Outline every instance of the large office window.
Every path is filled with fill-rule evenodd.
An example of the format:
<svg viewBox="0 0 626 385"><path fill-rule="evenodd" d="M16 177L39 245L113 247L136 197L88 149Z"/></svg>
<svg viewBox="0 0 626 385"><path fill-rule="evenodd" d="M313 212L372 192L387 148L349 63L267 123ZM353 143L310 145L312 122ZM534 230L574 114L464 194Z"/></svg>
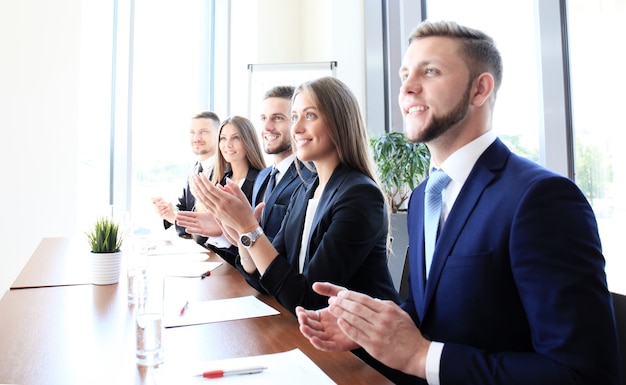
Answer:
<svg viewBox="0 0 626 385"><path fill-rule="evenodd" d="M81 7L80 76L80 93L78 109L79 128L78 135L77 195L76 210L77 231L81 234L91 225L95 215L101 215L105 213L109 204L109 191L111 172L110 166L111 152L111 134L112 128L111 115L112 53L113 52L114 20L115 7L109 2L84 2Z"/></svg>
<svg viewBox="0 0 626 385"><path fill-rule="evenodd" d="M135 0L134 19L134 29L132 37L132 70L130 100L130 119L132 166L132 174L130 180L130 206L133 220L135 225L149 228L162 225L153 212L150 197L161 196L173 202L182 192L189 169L196 160L191 150L189 132L192 115L202 110L211 109L210 92L211 13L210 2L202 0L189 0L182 2L174 2L170 0Z"/></svg>
<svg viewBox="0 0 626 385"><path fill-rule="evenodd" d="M626 35L626 0L591 1L585 0L571 0L567 2L572 99L572 106L575 152L575 180L590 201L597 217L607 265L606 270L611 290L626 294L626 284L623 279L626 266L623 250L622 229L626 220L626 157L622 140L626 131L626 122L622 115L624 108L623 90L626 86L626 50L619 40Z"/></svg>
<svg viewBox="0 0 626 385"><path fill-rule="evenodd" d="M429 20L453 20L461 24L481 30L493 37L502 55L504 71L503 82L498 93L494 116L494 129L500 137L514 152L539 162L539 110L538 94L537 53L533 1L506 2L495 0L477 0L473 1L455 0L432 0L427 2L426 14Z"/></svg>
<svg viewBox="0 0 626 385"><path fill-rule="evenodd" d="M152 208L150 197L161 196L173 202L182 192L189 169L196 160L190 145L189 133L191 117L200 111L213 108L212 87L213 14L215 1L189 0L182 2L167 0L116 0L112 2L85 2L82 11L83 17L81 55L81 126L80 137L78 227L82 230L92 221L95 214L123 213L127 224L150 231L162 229L162 223Z"/></svg>

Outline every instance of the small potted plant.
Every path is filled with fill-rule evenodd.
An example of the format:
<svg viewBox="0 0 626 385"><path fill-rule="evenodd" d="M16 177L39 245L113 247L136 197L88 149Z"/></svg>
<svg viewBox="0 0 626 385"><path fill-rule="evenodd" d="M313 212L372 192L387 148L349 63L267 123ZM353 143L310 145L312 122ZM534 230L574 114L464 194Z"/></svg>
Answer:
<svg viewBox="0 0 626 385"><path fill-rule="evenodd" d="M121 266L121 253L120 249L123 241L123 234L118 223L112 219L107 217L98 217L92 227L86 234L91 250L92 284L105 285L118 283L119 281Z"/></svg>
<svg viewBox="0 0 626 385"><path fill-rule="evenodd" d="M405 258L408 241L406 210L406 205L414 188L427 176L430 163L430 154L428 148L423 143L410 143L402 132L391 131L370 139L370 144L377 169L380 182L391 208L391 244L392 252L389 257L389 268L396 288L404 298L405 297L404 288L401 281L404 273L405 265Z"/></svg>

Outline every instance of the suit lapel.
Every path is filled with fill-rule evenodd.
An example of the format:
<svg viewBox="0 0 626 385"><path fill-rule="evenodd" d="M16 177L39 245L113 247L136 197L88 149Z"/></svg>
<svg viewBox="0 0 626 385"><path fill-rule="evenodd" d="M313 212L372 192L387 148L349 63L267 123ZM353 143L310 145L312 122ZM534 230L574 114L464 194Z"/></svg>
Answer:
<svg viewBox="0 0 626 385"><path fill-rule="evenodd" d="M295 169L295 165L292 163L285 173L281 178L279 182L275 187L270 197L266 197L266 207L273 205L277 199L282 193L284 189L288 186L295 177L297 177L297 173Z"/></svg>
<svg viewBox="0 0 626 385"><path fill-rule="evenodd" d="M304 202L297 202L305 204L290 204L291 208L291 212L289 215L290 220L288 224L288 228L284 230L284 234L290 234L293 236L286 236L284 241L290 245L288 248L293 252L286 253L289 260L292 266L298 266L299 260L298 262L299 255L298 251L302 242L302 231L304 224L309 200L313 197L315 190L319 183L319 181L316 177L311 184L301 186L304 190L305 199ZM308 259L308 249L306 258Z"/></svg>
<svg viewBox="0 0 626 385"><path fill-rule="evenodd" d="M311 233L313 233L313 229L315 229L319 223L321 219L321 215L327 211L328 206L332 203L333 199L339 188L345 179L347 174L347 168L341 164L339 164L331 176L320 198L320 201L313 220Z"/></svg>
<svg viewBox="0 0 626 385"><path fill-rule="evenodd" d="M266 197L265 203L265 207L263 211L262 218L262 224L267 223L268 218L271 214L272 208L275 204L277 199L282 193L284 189L288 186L295 177L297 177L297 173L294 166L293 162L287 170L285 174L280 180L278 184L274 189L270 197ZM264 185L266 185L268 181L264 181ZM260 198L258 203L262 202ZM268 178L269 180L269 172L268 174Z"/></svg>
<svg viewBox="0 0 626 385"><path fill-rule="evenodd" d="M334 198L348 174L348 168L342 164L339 164L331 176L320 198L311 226L310 236L314 238L317 229L322 218L328 210L328 209L333 203ZM313 196L315 189L309 188L307 196L310 200ZM308 263L310 258L308 248L305 255L305 267ZM316 179L315 188L318 184L320 179ZM303 220L306 213L306 210L303 214Z"/></svg>
<svg viewBox="0 0 626 385"><path fill-rule="evenodd" d="M256 178L253 186L252 195L252 203L255 208L262 200L262 197L259 193L264 191L269 178L269 175L271 171L271 166L260 171Z"/></svg>
<svg viewBox="0 0 626 385"><path fill-rule="evenodd" d="M424 204L424 197L426 180L413 190L410 198L407 219L407 225L409 234L409 256L410 278L411 289L414 303L418 314L423 319L425 291L424 252L424 222L423 218Z"/></svg>

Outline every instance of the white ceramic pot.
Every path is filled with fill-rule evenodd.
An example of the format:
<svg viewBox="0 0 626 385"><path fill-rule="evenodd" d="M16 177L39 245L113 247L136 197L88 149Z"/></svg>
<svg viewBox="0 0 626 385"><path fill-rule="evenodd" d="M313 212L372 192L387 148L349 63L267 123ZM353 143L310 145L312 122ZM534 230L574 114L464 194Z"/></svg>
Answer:
<svg viewBox="0 0 626 385"><path fill-rule="evenodd" d="M120 278L122 252L112 253L95 253L91 252L91 261L92 283L96 285L109 285L118 283Z"/></svg>

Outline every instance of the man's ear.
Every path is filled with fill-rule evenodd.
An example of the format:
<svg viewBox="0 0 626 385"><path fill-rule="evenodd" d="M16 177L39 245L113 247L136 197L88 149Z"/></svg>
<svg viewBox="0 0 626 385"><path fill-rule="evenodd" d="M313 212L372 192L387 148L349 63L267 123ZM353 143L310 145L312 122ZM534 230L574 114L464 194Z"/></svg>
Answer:
<svg viewBox="0 0 626 385"><path fill-rule="evenodd" d="M478 106L482 106L485 102L489 100L494 90L494 84L495 84L493 76L489 73L486 72L481 74L474 80L474 84L472 89L473 93L471 97L471 101L472 105Z"/></svg>

